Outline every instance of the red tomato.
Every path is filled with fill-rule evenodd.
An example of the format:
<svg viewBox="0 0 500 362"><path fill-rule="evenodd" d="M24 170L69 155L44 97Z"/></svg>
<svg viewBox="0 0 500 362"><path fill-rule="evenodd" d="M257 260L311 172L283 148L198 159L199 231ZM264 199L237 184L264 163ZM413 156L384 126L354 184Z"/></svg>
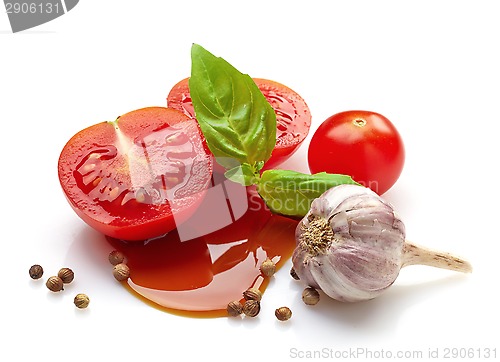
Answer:
<svg viewBox="0 0 500 362"><path fill-rule="evenodd" d="M366 111L346 111L334 115L325 120L316 131L311 140L308 151L308 162L311 173L323 172L345 174L352 176L354 180L370 188L381 195L389 189L397 180L402 172L405 156L403 141L395 126L385 117L377 113Z"/></svg>
<svg viewBox="0 0 500 362"><path fill-rule="evenodd" d="M123 240L144 240L162 235L172 230L180 223L187 219L201 202L210 183L212 171L211 157L197 123L177 110L160 107L151 107L133 111L120 117L116 121L99 123L79 132L68 141L61 153L58 165L59 180L65 194L73 209L87 224L106 235Z"/></svg>
<svg viewBox="0 0 500 362"><path fill-rule="evenodd" d="M273 168L282 163L292 155L298 148L306 137L309 131L311 123L311 116L309 108L301 96L291 89L279 83L270 80L254 78L254 81L274 109L277 117L277 135L276 145L271 157L266 163L265 168ZM182 111L190 117L194 117L194 111L189 92L188 77L175 85L168 94L167 101L168 107L174 108Z"/></svg>

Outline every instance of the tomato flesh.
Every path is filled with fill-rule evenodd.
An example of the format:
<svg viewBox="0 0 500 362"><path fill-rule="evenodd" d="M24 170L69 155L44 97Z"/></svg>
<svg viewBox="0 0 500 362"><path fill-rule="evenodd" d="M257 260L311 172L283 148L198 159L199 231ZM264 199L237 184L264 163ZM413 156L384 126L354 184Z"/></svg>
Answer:
<svg viewBox="0 0 500 362"><path fill-rule="evenodd" d="M270 158L265 165L265 169L274 168L288 159L299 147L306 137L309 131L311 123L311 113L304 99L294 91L282 84L267 79L253 78L254 81L275 111L277 119L276 146ZM177 109L189 116L194 118L195 114L190 95L189 88L189 79L187 78L182 80L173 87L169 93L167 99L167 103L168 107Z"/></svg>
<svg viewBox="0 0 500 362"><path fill-rule="evenodd" d="M401 173L404 165L405 153L402 139L396 128L387 118L380 114L368 111L346 111L334 115L328 118L318 127L310 141L308 152L308 162L311 173L324 172L346 174L352 176L354 180L370 188L381 195L394 185Z"/></svg>
<svg viewBox="0 0 500 362"><path fill-rule="evenodd" d="M207 149L197 123L177 110L160 107L150 107L127 113L113 122L105 122L94 125L79 132L68 141L61 153L58 165L59 179L66 197L77 214L88 224L97 230L111 237L126 240L144 240L162 235L172 230L190 216L202 200L210 182L212 172L211 155Z"/></svg>

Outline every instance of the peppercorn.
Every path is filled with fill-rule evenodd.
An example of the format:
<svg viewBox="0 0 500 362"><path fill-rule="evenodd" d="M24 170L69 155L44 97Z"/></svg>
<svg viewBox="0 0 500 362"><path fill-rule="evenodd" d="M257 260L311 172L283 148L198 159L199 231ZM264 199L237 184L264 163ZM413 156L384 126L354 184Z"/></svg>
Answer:
<svg viewBox="0 0 500 362"><path fill-rule="evenodd" d="M124 262L125 258L124 254L121 252L117 250L113 250L109 255L108 258L109 262L113 265L116 265Z"/></svg>
<svg viewBox="0 0 500 362"><path fill-rule="evenodd" d="M250 288L243 292L244 299L247 300L255 300L260 302L262 298L262 294L260 290L256 288Z"/></svg>
<svg viewBox="0 0 500 362"><path fill-rule="evenodd" d="M64 289L63 287L63 283L62 279L58 276L50 276L46 282L46 285L49 290L53 292L58 292Z"/></svg>
<svg viewBox="0 0 500 362"><path fill-rule="evenodd" d="M36 264L32 266L31 266L29 270L29 274L31 278L36 280L41 278L43 275L43 269L40 265Z"/></svg>
<svg viewBox="0 0 500 362"><path fill-rule="evenodd" d="M246 316L250 317L254 317L258 315L260 311L260 302L255 300L248 300L244 303L243 308L243 312Z"/></svg>
<svg viewBox="0 0 500 362"><path fill-rule="evenodd" d="M292 315L292 311L288 307L284 306L286 307L281 307L276 309L275 311L275 315L278 320L281 321L286 321L290 319Z"/></svg>
<svg viewBox="0 0 500 362"><path fill-rule="evenodd" d="M74 279L74 272L69 268L61 268L58 273L58 276L63 282L65 284L71 283Z"/></svg>
<svg viewBox="0 0 500 362"><path fill-rule="evenodd" d="M294 268L292 267L290 271L290 273L291 277L295 280L300 280L300 278L297 274Z"/></svg>
<svg viewBox="0 0 500 362"><path fill-rule="evenodd" d="M273 276L276 271L276 266L274 262L269 258L268 258L261 264L260 269L260 271L266 276L270 277Z"/></svg>
<svg viewBox="0 0 500 362"><path fill-rule="evenodd" d="M77 308L82 309L87 308L90 302L90 300L88 296L86 294L80 293L81 294L77 294L74 299L74 303Z"/></svg>
<svg viewBox="0 0 500 362"><path fill-rule="evenodd" d="M130 270L129 267L125 264L124 263L120 263L116 265L115 265L113 269L113 274L116 280L121 281L127 280L130 274Z"/></svg>
<svg viewBox="0 0 500 362"><path fill-rule="evenodd" d="M229 316L235 317L241 314L243 310L243 306L240 301L233 301L228 304L226 309L228 313Z"/></svg>
<svg viewBox="0 0 500 362"><path fill-rule="evenodd" d="M320 295L318 291L311 287L305 288L302 294L302 299L305 304L310 305L314 305L318 303L320 299Z"/></svg>

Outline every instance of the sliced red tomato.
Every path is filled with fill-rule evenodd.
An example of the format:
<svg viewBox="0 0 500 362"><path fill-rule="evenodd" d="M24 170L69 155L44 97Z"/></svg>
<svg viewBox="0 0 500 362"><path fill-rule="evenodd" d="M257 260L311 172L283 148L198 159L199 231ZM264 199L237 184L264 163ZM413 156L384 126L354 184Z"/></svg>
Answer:
<svg viewBox="0 0 500 362"><path fill-rule="evenodd" d="M111 122L105 122L94 125L79 132L68 141L61 153L58 165L59 180L67 199L74 210L87 224L106 235L123 240L144 240L162 235L172 230L190 216L201 202L210 183L212 172L211 154L207 148L197 122L177 110L161 107L151 107L132 111Z"/></svg>
<svg viewBox="0 0 500 362"><path fill-rule="evenodd" d="M277 124L276 145L270 159L266 162L265 169L273 168L284 162L297 150L308 134L311 124L311 113L306 103L302 97L294 91L282 84L270 80L254 78L254 81L268 101L274 109L277 117ZM194 118L195 114L190 95L188 81L190 80L187 78L182 80L172 88L167 97L167 103L168 107L175 108Z"/></svg>

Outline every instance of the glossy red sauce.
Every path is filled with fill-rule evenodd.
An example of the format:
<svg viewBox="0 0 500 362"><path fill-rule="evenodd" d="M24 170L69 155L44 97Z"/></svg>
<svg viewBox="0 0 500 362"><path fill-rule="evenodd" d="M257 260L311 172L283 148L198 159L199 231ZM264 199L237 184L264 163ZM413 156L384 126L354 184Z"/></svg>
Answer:
<svg viewBox="0 0 500 362"><path fill-rule="evenodd" d="M128 243L114 239L108 239L112 246L125 254L127 263L130 268L130 279L123 283L130 291L155 307L177 314L201 317L226 316L226 305L233 300L242 300L242 293L251 286L264 291L270 279L262 275L259 269L261 263L268 258L273 259L278 269L290 257L295 246L294 238L297 221L271 214L253 188L244 189L247 204L245 212L235 201L237 197L228 197L235 183L213 185L224 191L226 198L217 202L207 197L196 215L186 224L162 237L141 243ZM228 225L204 235L203 229L217 224ZM199 234L187 240L185 234L201 226Z"/></svg>

